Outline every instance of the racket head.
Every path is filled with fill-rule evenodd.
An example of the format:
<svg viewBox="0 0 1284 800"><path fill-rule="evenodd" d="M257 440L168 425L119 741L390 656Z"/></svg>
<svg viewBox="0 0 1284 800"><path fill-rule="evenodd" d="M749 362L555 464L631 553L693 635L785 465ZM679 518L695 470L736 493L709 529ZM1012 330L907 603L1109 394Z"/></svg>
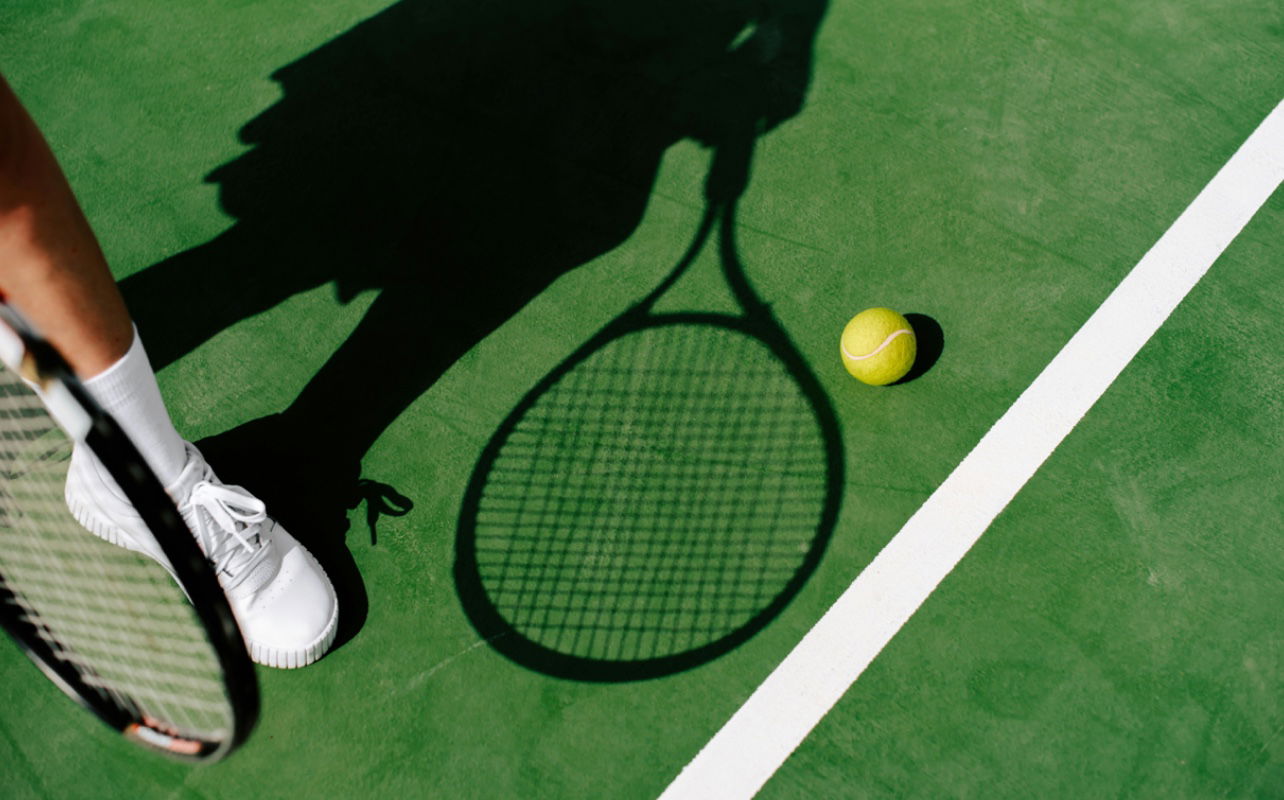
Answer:
<svg viewBox="0 0 1284 800"><path fill-rule="evenodd" d="M472 624L499 652L524 665L560 677L601 681L635 680L669 674L707 662L741 644L769 624L798 592L821 560L837 516L843 472L837 422L823 391L783 332L762 314L649 314L650 299L593 337L535 386L502 423L478 460L461 508L455 568L461 599Z"/></svg>
<svg viewBox="0 0 1284 800"><path fill-rule="evenodd" d="M256 679L237 624L213 572L167 494L123 431L90 397L52 346L38 336L11 307L0 304L0 401L0 624L54 684L121 734L144 747L183 760L208 762L224 757L247 737L257 718L259 699ZM71 451L74 446L88 447L106 468L157 539L171 566L172 574L156 562L103 540L81 527L66 507L63 491Z"/></svg>

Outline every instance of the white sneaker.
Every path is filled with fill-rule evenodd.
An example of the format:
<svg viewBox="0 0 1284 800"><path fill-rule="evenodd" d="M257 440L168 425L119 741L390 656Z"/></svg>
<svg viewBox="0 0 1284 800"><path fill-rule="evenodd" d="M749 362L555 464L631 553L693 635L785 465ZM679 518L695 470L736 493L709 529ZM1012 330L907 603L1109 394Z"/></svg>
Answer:
<svg viewBox="0 0 1284 800"><path fill-rule="evenodd" d="M337 628L338 602L332 586L316 559L265 512L264 503L240 487L221 484L196 447L187 443L187 465L167 490L217 575L237 619L251 658L257 663L280 668L303 667L318 659L333 642ZM172 570L157 542L127 499L95 457L79 446L72 454L65 492L67 504L74 517L92 533L112 543L143 554Z"/></svg>

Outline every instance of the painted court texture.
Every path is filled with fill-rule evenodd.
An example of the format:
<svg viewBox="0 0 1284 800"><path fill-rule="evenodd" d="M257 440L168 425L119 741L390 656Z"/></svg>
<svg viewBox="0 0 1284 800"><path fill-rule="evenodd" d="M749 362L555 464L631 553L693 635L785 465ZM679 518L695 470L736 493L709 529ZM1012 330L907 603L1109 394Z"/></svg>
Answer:
<svg viewBox="0 0 1284 800"><path fill-rule="evenodd" d="M0 7L0 66L53 143L132 305L180 430L207 449L223 477L258 490L336 579L345 615L338 648L301 672L259 670L264 712L253 738L224 764L195 770L135 751L67 701L13 646L0 645L0 796L17 798L365 796L527 798L688 796L833 797L1284 797L1284 677L1281 351L1277 331L1284 197L1279 188L1281 124L1251 138L1284 97L1284 27L1277 2L1039 2L777 3L792 21L784 46L804 70L776 73L773 127L762 135L737 217L738 260L816 376L837 418L844 475L837 518L816 568L778 614L727 652L633 680L556 676L537 658L513 657L474 623L475 592L455 572L457 522L467 483L495 429L540 377L668 274L700 224L709 135L753 89L720 82L703 54L736 38L750 3L529 2L160 3L152 0L15 2ZM751 727L743 751L782 751L756 780L735 769L687 786L674 781L856 581L882 574L869 602L849 603L801 681L779 689L791 709L837 686L793 752L781 726ZM838 334L853 312L876 304L904 311L928 334L930 367L887 389L855 383L839 361ZM1034 428L1062 427L1062 440L1010 435L1011 457L980 462L975 492L951 489L998 421L1031 413ZM712 258L700 258L666 309L733 309ZM961 547L952 531L986 487L1024 469L1021 478ZM1173 296L1166 278L1134 295L1126 282L1156 260L1188 271L1189 284ZM1031 411L1023 395L1070 351L1077 371ZM945 566L900 621L883 614L936 564ZM865 569L907 531L917 535L890 571ZM1064 425L1041 413L1083 392L1088 402ZM788 103L801 74L811 77L800 106ZM1209 186L1228 163L1241 178ZM1242 233L1218 226L1238 213Z"/></svg>

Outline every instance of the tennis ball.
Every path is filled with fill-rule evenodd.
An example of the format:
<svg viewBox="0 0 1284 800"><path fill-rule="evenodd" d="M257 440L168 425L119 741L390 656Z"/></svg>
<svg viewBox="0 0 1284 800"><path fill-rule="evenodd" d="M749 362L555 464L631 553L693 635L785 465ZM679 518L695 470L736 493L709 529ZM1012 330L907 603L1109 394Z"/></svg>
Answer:
<svg viewBox="0 0 1284 800"><path fill-rule="evenodd" d="M886 308L871 308L859 313L846 324L841 337L841 352L844 366L851 375L867 384L879 386L893 383L906 375L913 365L916 355L916 337L910 324L901 314Z"/></svg>

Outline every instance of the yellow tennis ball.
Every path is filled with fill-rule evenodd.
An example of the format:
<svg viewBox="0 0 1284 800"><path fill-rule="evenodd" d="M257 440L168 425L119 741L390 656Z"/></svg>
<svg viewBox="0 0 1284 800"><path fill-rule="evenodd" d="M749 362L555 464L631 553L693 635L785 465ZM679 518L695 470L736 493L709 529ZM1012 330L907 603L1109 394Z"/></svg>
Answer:
<svg viewBox="0 0 1284 800"><path fill-rule="evenodd" d="M867 384L879 386L893 383L906 375L913 365L916 355L916 337L910 324L901 314L886 308L870 308L854 316L844 328L841 338L841 352L844 366L851 375Z"/></svg>

